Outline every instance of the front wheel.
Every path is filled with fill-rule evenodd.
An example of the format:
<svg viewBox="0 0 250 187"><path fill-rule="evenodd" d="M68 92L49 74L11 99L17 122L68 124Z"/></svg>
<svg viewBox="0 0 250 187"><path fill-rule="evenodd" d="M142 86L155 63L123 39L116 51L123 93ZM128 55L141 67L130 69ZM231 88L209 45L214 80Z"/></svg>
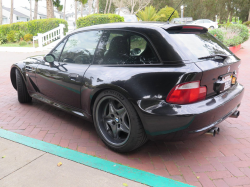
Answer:
<svg viewBox="0 0 250 187"><path fill-rule="evenodd" d="M32 99L29 94L26 87L25 83L22 77L20 72L16 69L15 72L16 70L15 74L16 72L16 84L18 97L18 101L21 103L28 103L32 101Z"/></svg>
<svg viewBox="0 0 250 187"><path fill-rule="evenodd" d="M94 112L93 110L94 115L93 117L96 130L103 142L110 148L115 151L120 152L128 152L133 150L141 146L147 141L147 137L144 130L138 115L135 110L131 104L124 96L117 92L112 90L106 90L99 94L94 104Z"/></svg>

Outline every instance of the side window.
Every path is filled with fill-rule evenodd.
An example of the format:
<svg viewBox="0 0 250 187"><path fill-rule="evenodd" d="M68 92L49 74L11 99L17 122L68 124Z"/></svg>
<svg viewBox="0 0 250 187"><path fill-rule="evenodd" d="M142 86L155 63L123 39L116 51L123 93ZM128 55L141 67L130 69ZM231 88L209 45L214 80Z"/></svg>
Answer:
<svg viewBox="0 0 250 187"><path fill-rule="evenodd" d="M66 39L60 43L51 53L52 54L55 56L55 61L57 61L58 63L60 55L66 40L68 39Z"/></svg>
<svg viewBox="0 0 250 187"><path fill-rule="evenodd" d="M122 31L105 31L101 39L96 51L95 57L94 64L116 64L120 65L125 64L154 64L159 63L158 58L157 58L153 49L149 42L142 36L138 34L132 32Z"/></svg>
<svg viewBox="0 0 250 187"><path fill-rule="evenodd" d="M204 21L202 20L198 20L197 23L204 23Z"/></svg>
<svg viewBox="0 0 250 187"><path fill-rule="evenodd" d="M85 31L87 32L78 33L74 35L70 36L64 48L60 58L60 62L72 63L81 64L88 64L92 62L97 45L102 34L102 31Z"/></svg>

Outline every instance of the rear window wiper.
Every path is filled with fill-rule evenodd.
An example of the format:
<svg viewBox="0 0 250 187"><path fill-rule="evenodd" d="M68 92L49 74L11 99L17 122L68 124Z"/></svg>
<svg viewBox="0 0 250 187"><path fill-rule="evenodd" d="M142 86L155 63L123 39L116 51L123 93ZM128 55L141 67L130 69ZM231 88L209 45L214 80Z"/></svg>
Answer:
<svg viewBox="0 0 250 187"><path fill-rule="evenodd" d="M203 59L207 59L211 58L220 57L224 59L225 59L229 56L228 55L220 54L214 54L216 55L212 55L198 58L199 60Z"/></svg>

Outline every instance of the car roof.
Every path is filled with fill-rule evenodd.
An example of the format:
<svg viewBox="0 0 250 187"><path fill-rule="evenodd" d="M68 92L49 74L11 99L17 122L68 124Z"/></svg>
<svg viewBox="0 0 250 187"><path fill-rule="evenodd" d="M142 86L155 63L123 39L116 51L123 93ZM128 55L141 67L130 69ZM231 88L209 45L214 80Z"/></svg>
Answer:
<svg viewBox="0 0 250 187"><path fill-rule="evenodd" d="M125 29L127 28L132 29L136 29L140 28L145 29L156 29L154 30L163 29L167 29L171 27L177 26L181 26L182 25L174 24L168 24L165 22L117 22L119 23L114 23L102 24L85 27L77 29L70 33L70 34L81 31L87 30L104 29L120 29L118 28Z"/></svg>

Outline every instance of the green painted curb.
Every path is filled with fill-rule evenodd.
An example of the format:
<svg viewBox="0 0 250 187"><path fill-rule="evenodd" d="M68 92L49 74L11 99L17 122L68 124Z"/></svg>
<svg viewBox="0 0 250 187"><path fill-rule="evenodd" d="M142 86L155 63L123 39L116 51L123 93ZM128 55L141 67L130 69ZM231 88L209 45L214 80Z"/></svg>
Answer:
<svg viewBox="0 0 250 187"><path fill-rule="evenodd" d="M39 150L71 160L106 172L125 178L144 184L151 186L158 187L190 187L190 185L179 182L174 180L159 176L140 170L132 168L99 158L95 157L69 149L65 148L52 144L28 137L5 130L0 129L0 137L22 144Z"/></svg>

